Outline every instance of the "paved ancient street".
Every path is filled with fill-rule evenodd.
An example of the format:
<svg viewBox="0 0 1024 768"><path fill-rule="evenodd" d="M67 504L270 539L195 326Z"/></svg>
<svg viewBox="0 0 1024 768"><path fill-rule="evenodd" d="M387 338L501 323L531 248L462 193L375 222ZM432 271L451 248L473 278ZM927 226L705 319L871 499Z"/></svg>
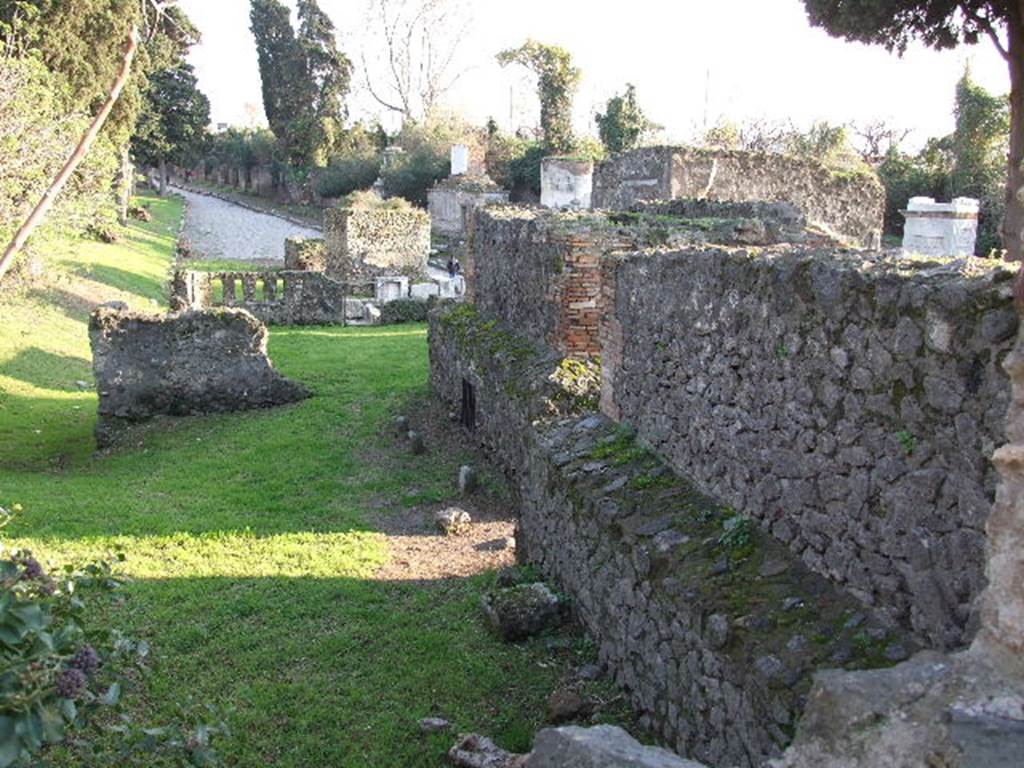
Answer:
<svg viewBox="0 0 1024 768"><path fill-rule="evenodd" d="M204 258L225 258L246 261L284 260L284 239L295 236L320 237L320 233L312 228L300 226L278 217L261 213L206 195L193 193L174 186L174 190L188 201L183 236L197 256Z"/></svg>

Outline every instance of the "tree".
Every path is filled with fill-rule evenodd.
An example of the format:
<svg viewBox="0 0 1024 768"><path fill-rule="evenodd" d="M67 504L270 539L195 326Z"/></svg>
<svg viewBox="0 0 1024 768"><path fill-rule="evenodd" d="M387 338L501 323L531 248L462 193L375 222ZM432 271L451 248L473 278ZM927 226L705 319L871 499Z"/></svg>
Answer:
<svg viewBox="0 0 1024 768"><path fill-rule="evenodd" d="M950 183L952 195L972 197L980 200L981 212L978 235L978 254L985 255L1001 246L997 228L1005 214L1004 188L1010 128L1009 121L1009 106L1005 97L994 96L972 80L968 69L957 84L955 100L955 129L951 139L953 163Z"/></svg>
<svg viewBox="0 0 1024 768"><path fill-rule="evenodd" d="M208 98L199 90L192 66L183 60L176 66L151 75L144 103L132 142L132 152L137 161L149 166L163 169L168 162L182 166L195 164L202 155L210 116L210 104Z"/></svg>
<svg viewBox="0 0 1024 768"><path fill-rule="evenodd" d="M882 45L901 54L910 41L915 38L936 49L949 49L961 43L974 44L984 37L989 39L1007 62L1011 87L1009 157L1004 195L1006 210L1001 229L1003 243L1011 259L1022 260L1021 236L1024 229L1024 203L1018 197L1018 192L1024 189L1024 36L1024 4L1019 0L804 0L810 23L825 29L829 34L849 40ZM1000 33L1005 33L1005 43Z"/></svg>
<svg viewBox="0 0 1024 768"><path fill-rule="evenodd" d="M468 36L471 19L467 6L460 0L372 0L369 8L368 29L371 33L370 49L375 54L369 61L364 53L362 60L367 89L372 97L384 108L401 116L402 122L423 120L430 114L463 74L456 66L456 58L461 44Z"/></svg>
<svg viewBox="0 0 1024 768"><path fill-rule="evenodd" d="M320 9L316 0L299 0L297 8L300 25L298 39L304 53L307 75L312 84L311 102L309 106L309 112L314 122L314 146L310 153L315 165L325 165L329 156L338 146L347 114L346 99L350 88L352 71L351 61L337 48L336 33L332 20Z"/></svg>
<svg viewBox="0 0 1024 768"><path fill-rule="evenodd" d="M658 127L648 119L639 106L636 97L635 86L627 83L625 95L616 95L609 99L604 113L595 115L600 138L608 153L619 153L636 147L644 135Z"/></svg>
<svg viewBox="0 0 1024 768"><path fill-rule="evenodd" d="M251 29L256 42L265 115L288 161L292 166L324 165L339 137L345 116L344 100L348 92L351 76L351 63L337 48L333 23L314 0L300 0L298 7L299 30L297 35L291 23L289 9L279 0L252 0L250 13Z"/></svg>
<svg viewBox="0 0 1024 768"><path fill-rule="evenodd" d="M572 112L573 96L581 78L581 71L572 65L571 54L563 48L530 40L520 47L499 52L497 59L502 66L514 63L526 66L538 75L538 93L541 110L541 127L543 132L545 148L555 154L572 152L574 147L572 124Z"/></svg>

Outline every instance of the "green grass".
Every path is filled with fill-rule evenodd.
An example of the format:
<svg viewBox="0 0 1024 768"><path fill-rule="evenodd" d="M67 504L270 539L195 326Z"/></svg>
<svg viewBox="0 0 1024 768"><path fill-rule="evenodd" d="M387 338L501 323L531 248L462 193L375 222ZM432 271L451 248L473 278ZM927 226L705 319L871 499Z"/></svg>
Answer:
<svg viewBox="0 0 1024 768"><path fill-rule="evenodd" d="M414 457L399 444L390 426L395 413L427 394L427 354L424 325L369 329L311 328L272 329L269 352L280 370L312 387L315 397L294 406L239 414L161 421L136 433L129 449L106 455L93 455L95 412L86 325L88 300L119 298L143 309L163 300L181 202L151 200L154 222L136 225L117 246L73 241L56 258L52 285L0 303L0 504L21 503L25 511L7 531L9 542L57 562L95 558L121 545L128 556L123 570L133 579L120 602L98 606L104 621L152 644L152 672L127 694L127 704L139 720L160 724L188 699L234 707L230 734L214 742L228 766L441 766L452 736L421 737L416 719L434 714L450 718L460 730L485 732L507 748L524 751L544 715L543 701L570 666L591 660L592 650L579 642L551 651L542 639L518 646L501 644L487 632L480 618L480 598L493 576L419 583L374 581L373 571L389 557L387 539L368 525L369 510L431 504L451 497L457 465L472 457L467 448ZM64 749L52 755L58 766L95 765Z"/></svg>

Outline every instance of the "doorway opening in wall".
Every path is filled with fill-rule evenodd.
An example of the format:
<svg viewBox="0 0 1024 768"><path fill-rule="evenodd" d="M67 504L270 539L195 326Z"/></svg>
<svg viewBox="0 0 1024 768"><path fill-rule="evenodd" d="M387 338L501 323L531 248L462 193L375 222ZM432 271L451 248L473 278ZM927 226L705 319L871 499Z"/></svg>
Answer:
<svg viewBox="0 0 1024 768"><path fill-rule="evenodd" d="M474 386L467 380L463 378L462 385L462 393L460 422L463 427L469 430L475 429L476 423L476 399Z"/></svg>

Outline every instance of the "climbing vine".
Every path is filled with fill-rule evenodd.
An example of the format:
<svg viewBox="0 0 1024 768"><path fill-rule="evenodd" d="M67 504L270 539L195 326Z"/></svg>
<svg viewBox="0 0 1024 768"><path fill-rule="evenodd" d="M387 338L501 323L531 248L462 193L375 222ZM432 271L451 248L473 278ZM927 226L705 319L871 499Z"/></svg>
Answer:
<svg viewBox="0 0 1024 768"><path fill-rule="evenodd" d="M538 77L538 93L541 110L541 126L543 131L545 149L552 154L571 153L575 147L572 129L572 109L573 97L581 77L581 71L572 65L571 54L563 48L529 40L518 48L502 51L497 56L498 62L503 66L510 64L520 64L534 71Z"/></svg>

